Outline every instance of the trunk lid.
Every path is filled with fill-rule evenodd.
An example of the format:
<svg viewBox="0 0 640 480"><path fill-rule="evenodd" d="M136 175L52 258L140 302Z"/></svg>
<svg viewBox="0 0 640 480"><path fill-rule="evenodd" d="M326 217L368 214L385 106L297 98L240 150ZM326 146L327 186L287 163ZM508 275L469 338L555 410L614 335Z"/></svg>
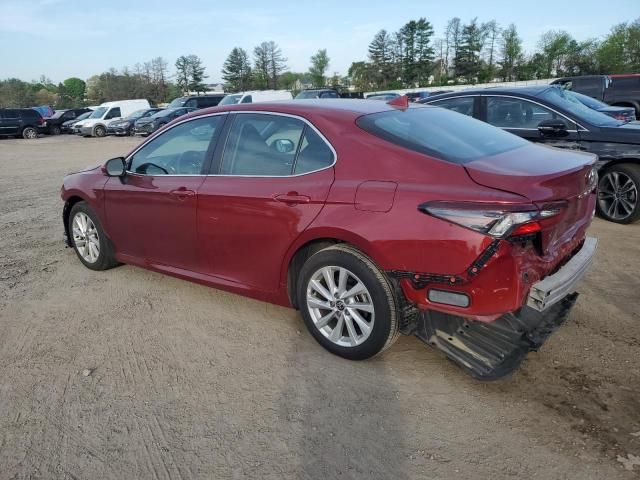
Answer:
<svg viewBox="0 0 640 480"><path fill-rule="evenodd" d="M464 166L471 179L478 184L488 187L517 194L526 198L539 208L562 207L559 214L541 222L542 228L542 247L544 253L551 253L563 244L571 240L578 231L585 228L591 222L595 200L595 195L591 193L595 188L594 167L597 157L591 154L554 148L540 145L531 144L521 148L490 157L468 162Z"/></svg>

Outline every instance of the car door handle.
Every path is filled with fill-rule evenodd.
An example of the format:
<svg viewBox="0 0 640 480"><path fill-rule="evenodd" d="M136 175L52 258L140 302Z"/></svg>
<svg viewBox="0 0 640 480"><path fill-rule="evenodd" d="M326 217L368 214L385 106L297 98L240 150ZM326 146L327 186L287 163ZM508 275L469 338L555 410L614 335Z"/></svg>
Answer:
<svg viewBox="0 0 640 480"><path fill-rule="evenodd" d="M290 192L286 194L278 194L273 197L276 201L288 204L289 205L305 204L310 203L311 199L309 196L304 195L300 195L296 192Z"/></svg>
<svg viewBox="0 0 640 480"><path fill-rule="evenodd" d="M195 191L188 189L185 187L180 187L180 188L172 190L169 192L171 195L176 197L181 200L185 200L186 198L191 197L195 195Z"/></svg>

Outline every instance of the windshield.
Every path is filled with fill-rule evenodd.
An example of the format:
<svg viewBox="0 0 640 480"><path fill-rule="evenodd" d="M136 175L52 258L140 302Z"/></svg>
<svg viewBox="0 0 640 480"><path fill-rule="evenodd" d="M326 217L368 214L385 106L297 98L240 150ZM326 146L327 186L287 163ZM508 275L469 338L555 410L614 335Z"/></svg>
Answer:
<svg viewBox="0 0 640 480"><path fill-rule="evenodd" d="M91 111L87 112L86 112L79 116L75 119L71 120L73 121L76 121L85 119L89 117L92 113Z"/></svg>
<svg viewBox="0 0 640 480"><path fill-rule="evenodd" d="M238 104L242 96L242 94L236 94L234 95L228 95L221 100L219 104L220 105L231 105Z"/></svg>
<svg viewBox="0 0 640 480"><path fill-rule="evenodd" d="M166 107L170 109L173 108L178 108L184 106L184 105L188 99L187 97L180 97L175 99Z"/></svg>
<svg viewBox="0 0 640 480"><path fill-rule="evenodd" d="M299 99L308 99L319 98L319 97L322 92L323 91L302 91L294 98Z"/></svg>
<svg viewBox="0 0 640 480"><path fill-rule="evenodd" d="M100 118L101 118L108 109L108 107L100 107L93 111L89 118L93 119Z"/></svg>
<svg viewBox="0 0 640 480"><path fill-rule="evenodd" d="M136 111L132 113L128 116L127 115L126 120L134 120L143 117L148 110L144 109L142 110Z"/></svg>
<svg viewBox="0 0 640 480"><path fill-rule="evenodd" d="M411 108L405 111L400 110L386 111L361 117L356 121L359 127L383 139L411 150L454 163L462 164L485 157L492 156L528 145L526 140L503 130L467 116L443 108L430 106Z"/></svg>
<svg viewBox="0 0 640 480"><path fill-rule="evenodd" d="M162 117L169 114L173 109L169 108L163 110L161 110L155 113L148 118L157 118Z"/></svg>
<svg viewBox="0 0 640 480"><path fill-rule="evenodd" d="M616 127L624 124L624 122L618 121L609 116L590 108L580 101L574 93L557 87L552 87L539 94L540 97L563 109L576 116L577 119L599 127Z"/></svg>

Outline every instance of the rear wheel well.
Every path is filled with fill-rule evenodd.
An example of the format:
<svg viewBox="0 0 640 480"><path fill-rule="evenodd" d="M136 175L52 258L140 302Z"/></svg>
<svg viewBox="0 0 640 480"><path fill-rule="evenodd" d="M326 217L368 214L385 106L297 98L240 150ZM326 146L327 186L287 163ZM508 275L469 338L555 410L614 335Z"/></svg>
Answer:
<svg viewBox="0 0 640 480"><path fill-rule="evenodd" d="M638 158L624 158L613 160L608 162L599 169L599 175L609 170L614 167L626 164L633 165L640 165L640 157Z"/></svg>
<svg viewBox="0 0 640 480"><path fill-rule="evenodd" d="M290 302L293 307L298 309L296 294L299 274L306 260L319 251L327 247L340 243L345 243L340 240L331 238L323 238L310 241L298 248L298 249L291 259L289 263L287 278L287 291Z"/></svg>

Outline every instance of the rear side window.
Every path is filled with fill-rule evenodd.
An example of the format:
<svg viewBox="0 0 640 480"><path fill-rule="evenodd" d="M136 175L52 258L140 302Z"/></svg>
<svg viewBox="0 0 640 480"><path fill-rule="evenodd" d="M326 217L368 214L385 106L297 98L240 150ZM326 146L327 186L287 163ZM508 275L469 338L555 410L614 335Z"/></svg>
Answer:
<svg viewBox="0 0 640 480"><path fill-rule="evenodd" d="M601 97L601 94L604 87L604 79L599 77L594 78L576 78L571 81L571 90L596 98Z"/></svg>
<svg viewBox="0 0 640 480"><path fill-rule="evenodd" d="M238 114L234 121L227 140L223 156L221 173L228 175L272 176L286 176L291 175L305 125L301 120L285 116L260 114Z"/></svg>
<svg viewBox="0 0 640 480"><path fill-rule="evenodd" d="M242 100L240 103L244 104L248 103L252 103L252 96L250 95L246 95Z"/></svg>
<svg viewBox="0 0 640 480"><path fill-rule="evenodd" d="M333 163L334 156L332 151L324 140L310 127L306 125L299 153L295 165L294 174L302 174L322 169L329 166Z"/></svg>
<svg viewBox="0 0 640 480"><path fill-rule="evenodd" d="M13 109L5 109L1 111L0 116L1 114L2 118L9 119L16 119L20 117L19 112L19 110ZM37 112L33 111L35 115L35 113Z"/></svg>
<svg viewBox="0 0 640 480"><path fill-rule="evenodd" d="M198 99L197 103L197 107L200 108L204 108L216 106L219 104L222 97L203 97ZM190 106L192 105L187 105Z"/></svg>
<svg viewBox="0 0 640 480"><path fill-rule="evenodd" d="M357 121L358 126L368 132L387 141L408 149L454 163L462 164L485 157L495 155L519 148L529 144L526 140L480 121L464 115L460 115L446 109L430 107L413 107L406 110L395 110L362 116Z"/></svg>

